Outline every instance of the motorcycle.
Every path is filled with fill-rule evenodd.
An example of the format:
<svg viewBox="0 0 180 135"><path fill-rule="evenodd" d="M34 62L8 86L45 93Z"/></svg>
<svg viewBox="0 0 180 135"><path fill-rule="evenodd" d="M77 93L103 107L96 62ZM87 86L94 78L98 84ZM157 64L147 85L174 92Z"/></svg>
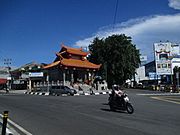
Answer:
<svg viewBox="0 0 180 135"><path fill-rule="evenodd" d="M130 114L132 114L134 111L134 109L132 105L129 101L129 99L126 93L124 93L120 96L122 97L118 97L116 96L115 98L113 94L109 94L109 100L108 98L109 102L109 104L108 102L110 109L110 110L115 111L117 110L115 109L120 110L126 111Z"/></svg>

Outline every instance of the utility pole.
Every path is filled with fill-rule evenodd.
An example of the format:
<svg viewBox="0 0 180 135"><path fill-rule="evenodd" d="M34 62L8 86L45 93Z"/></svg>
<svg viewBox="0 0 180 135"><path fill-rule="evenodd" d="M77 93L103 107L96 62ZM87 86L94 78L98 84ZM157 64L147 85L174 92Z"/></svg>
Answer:
<svg viewBox="0 0 180 135"><path fill-rule="evenodd" d="M7 65L8 73L7 81L8 79L7 84L7 92L11 87L11 79L12 81L10 71L11 69L10 64L11 66L12 59L11 58L7 58L5 59L4 60L4 65Z"/></svg>
<svg viewBox="0 0 180 135"><path fill-rule="evenodd" d="M179 93L179 71L177 72L176 73L177 85L177 87L176 88Z"/></svg>

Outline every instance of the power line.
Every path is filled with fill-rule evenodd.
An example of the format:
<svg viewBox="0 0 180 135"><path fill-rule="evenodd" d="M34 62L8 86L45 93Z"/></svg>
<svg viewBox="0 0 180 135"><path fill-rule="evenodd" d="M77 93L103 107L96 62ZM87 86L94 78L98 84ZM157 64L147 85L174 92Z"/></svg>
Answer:
<svg viewBox="0 0 180 135"><path fill-rule="evenodd" d="M117 15L117 13L119 0L117 0L116 3L114 16L113 21L113 31L115 26Z"/></svg>

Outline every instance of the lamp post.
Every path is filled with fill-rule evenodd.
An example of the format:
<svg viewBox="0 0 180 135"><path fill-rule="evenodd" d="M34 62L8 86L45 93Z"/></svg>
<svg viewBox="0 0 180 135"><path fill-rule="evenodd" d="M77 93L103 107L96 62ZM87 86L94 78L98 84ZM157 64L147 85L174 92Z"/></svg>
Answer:
<svg viewBox="0 0 180 135"><path fill-rule="evenodd" d="M177 90L179 93L179 71L177 72L176 73L177 85Z"/></svg>
<svg viewBox="0 0 180 135"><path fill-rule="evenodd" d="M7 81L8 79L7 83L8 91L11 87L11 76L10 72L11 68L10 67L12 60L11 58L7 58L5 59L4 60L4 65L7 65L8 73Z"/></svg>

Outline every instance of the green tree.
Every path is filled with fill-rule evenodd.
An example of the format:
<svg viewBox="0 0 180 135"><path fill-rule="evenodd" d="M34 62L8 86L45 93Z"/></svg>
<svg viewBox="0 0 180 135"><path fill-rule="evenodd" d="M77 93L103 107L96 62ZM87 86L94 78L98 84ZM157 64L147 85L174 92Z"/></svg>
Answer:
<svg viewBox="0 0 180 135"><path fill-rule="evenodd" d="M132 43L131 37L129 37L123 34L119 35L113 35L108 37L104 39L100 39L96 37L93 41L92 44L89 45L89 49L91 53L89 60L94 63L98 64L102 64L102 66L99 73L104 79L105 77L108 83L108 86L112 86L112 84L116 84L115 83L120 85L124 84L127 79L131 79L132 77L135 73L136 68L139 67L140 61L139 54L139 50Z"/></svg>

